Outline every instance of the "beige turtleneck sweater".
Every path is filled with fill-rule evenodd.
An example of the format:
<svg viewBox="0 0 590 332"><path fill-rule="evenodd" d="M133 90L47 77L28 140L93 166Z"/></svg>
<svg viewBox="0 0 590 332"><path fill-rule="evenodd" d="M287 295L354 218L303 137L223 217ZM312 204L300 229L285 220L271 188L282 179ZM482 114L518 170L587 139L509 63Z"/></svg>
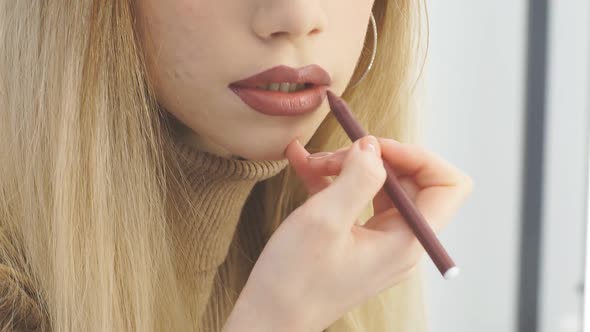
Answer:
<svg viewBox="0 0 590 332"><path fill-rule="evenodd" d="M194 323L200 322L200 331L207 332L220 331L236 301L239 291L230 294L223 286L230 283L239 285L238 291L247 279L254 262L249 261L243 256L227 256L235 234L249 239L240 243L251 242L260 235L255 233L256 225L241 225L240 235L237 231L242 209L255 184L276 175L288 165L288 159L274 160L243 160L211 153L177 141L175 146L178 153L178 159L190 185L189 191L190 201L182 206L192 206L197 215L192 214L186 209L180 212L182 217L173 219L176 224L172 225L176 254L175 261L179 263L177 270L182 292ZM239 258L239 270L230 275L226 269L228 262Z"/></svg>

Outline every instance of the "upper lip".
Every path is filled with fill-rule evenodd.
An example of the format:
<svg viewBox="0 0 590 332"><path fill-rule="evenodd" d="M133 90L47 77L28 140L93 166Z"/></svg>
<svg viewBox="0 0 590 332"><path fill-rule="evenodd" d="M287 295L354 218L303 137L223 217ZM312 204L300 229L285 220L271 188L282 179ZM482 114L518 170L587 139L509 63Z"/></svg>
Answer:
<svg viewBox="0 0 590 332"><path fill-rule="evenodd" d="M272 83L289 83L321 85L331 85L331 78L327 71L320 66L315 64L311 64L297 69L284 65L279 65L247 78L230 84L232 86L248 88L256 88L257 86L266 85Z"/></svg>

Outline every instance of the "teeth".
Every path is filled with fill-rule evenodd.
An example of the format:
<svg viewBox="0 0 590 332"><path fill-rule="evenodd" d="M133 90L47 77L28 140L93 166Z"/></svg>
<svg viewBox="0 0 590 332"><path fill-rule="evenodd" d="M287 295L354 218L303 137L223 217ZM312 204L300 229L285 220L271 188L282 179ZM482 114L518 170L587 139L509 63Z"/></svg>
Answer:
<svg viewBox="0 0 590 332"><path fill-rule="evenodd" d="M279 88L281 92L289 92L291 83L280 83L280 88Z"/></svg>
<svg viewBox="0 0 590 332"><path fill-rule="evenodd" d="M302 90L305 88L305 84L299 84L286 82L283 82L279 83L273 83L265 85L260 85L256 87L259 89L271 91L292 92L294 92Z"/></svg>
<svg viewBox="0 0 590 332"><path fill-rule="evenodd" d="M305 84L291 84L290 92L299 91L304 89L305 88Z"/></svg>

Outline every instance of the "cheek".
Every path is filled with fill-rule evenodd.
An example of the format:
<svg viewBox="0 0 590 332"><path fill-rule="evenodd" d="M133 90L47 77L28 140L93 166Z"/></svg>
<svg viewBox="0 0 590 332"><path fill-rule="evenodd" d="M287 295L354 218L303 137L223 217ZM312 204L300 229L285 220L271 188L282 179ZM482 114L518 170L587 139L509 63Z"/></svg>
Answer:
<svg viewBox="0 0 590 332"><path fill-rule="evenodd" d="M196 94L204 95L208 94L208 82L212 81L211 73L215 72L207 69L215 66L220 56L214 56L216 37L210 33L215 30L215 34L224 34L214 25L219 25L219 20L207 14L213 11L209 8L205 7L203 3L211 7L215 3L208 1L170 1L148 0L144 2L140 12L141 22L140 34L146 57L150 82L156 93L159 103L173 113L181 110L179 104L186 104L188 96L196 100L200 99Z"/></svg>
<svg viewBox="0 0 590 332"><path fill-rule="evenodd" d="M144 0L139 7L138 14L140 37L145 51L151 78L156 86L168 85L170 79L184 81L199 73L196 64L208 63L209 58L206 51L215 38L210 33L215 19L206 14L213 11L205 5L212 6L214 2L206 1L200 1L174 0L170 1L150 0Z"/></svg>

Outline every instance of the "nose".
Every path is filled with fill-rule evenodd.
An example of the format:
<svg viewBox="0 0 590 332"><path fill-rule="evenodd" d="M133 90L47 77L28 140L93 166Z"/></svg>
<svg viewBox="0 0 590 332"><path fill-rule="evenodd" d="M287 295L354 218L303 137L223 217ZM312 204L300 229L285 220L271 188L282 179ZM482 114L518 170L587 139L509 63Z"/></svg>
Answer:
<svg viewBox="0 0 590 332"><path fill-rule="evenodd" d="M265 3L255 10L252 22L252 28L258 37L266 41L276 39L286 39L292 42L305 37L314 35L323 31L326 25L326 15L320 5L321 1L315 0L270 0L262 2Z"/></svg>

